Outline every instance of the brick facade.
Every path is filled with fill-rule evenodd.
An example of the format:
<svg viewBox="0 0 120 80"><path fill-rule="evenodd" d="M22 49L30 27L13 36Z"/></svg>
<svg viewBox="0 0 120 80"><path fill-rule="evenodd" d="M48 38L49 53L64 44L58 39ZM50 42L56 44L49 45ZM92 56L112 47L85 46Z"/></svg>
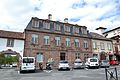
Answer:
<svg viewBox="0 0 120 80"><path fill-rule="evenodd" d="M60 60L60 53L64 53L65 55L65 60L67 60L71 63L69 64L73 63L76 58L76 53L78 53L81 55L78 55L81 60L84 61L85 58L93 56L92 55L92 49L91 40L88 34L90 33L88 33L83 35L75 33L73 34L72 32L72 34L69 32L65 32L64 30L64 33L59 31L51 31L43 29L37 28L32 27L34 26L33 23L34 25L34 20L36 20L35 18L32 18L30 22L26 28L25 31L25 38L26 36L25 43L24 56L32 56L36 57L39 52L43 54L43 65L45 65L48 61L49 58L52 58L54 61L54 66L58 66L57 65ZM34 34L38 35L38 43L36 44L32 44L31 42L32 38L32 34ZM44 42L44 36L47 36L45 35L49 36L49 45L45 45ZM58 46L55 45L55 37L59 37L58 36L60 37L60 45ZM65 40L66 38L70 38L70 47L66 47L65 42L66 42ZM75 47L75 43L74 45L75 39L78 39L80 44L80 47ZM88 48L84 48L84 41L87 41L88 45ZM54 24L57 22L49 20L51 21L48 22L53 22ZM74 25L67 23L67 25L74 26ZM42 21L44 20L38 19L37 20L38 21ZM65 26L65 24L60 22L60 24L64 24ZM55 24L53 30L56 27ZM78 26L76 27L82 27L80 26L76 25ZM86 28L84 25L83 28Z"/></svg>

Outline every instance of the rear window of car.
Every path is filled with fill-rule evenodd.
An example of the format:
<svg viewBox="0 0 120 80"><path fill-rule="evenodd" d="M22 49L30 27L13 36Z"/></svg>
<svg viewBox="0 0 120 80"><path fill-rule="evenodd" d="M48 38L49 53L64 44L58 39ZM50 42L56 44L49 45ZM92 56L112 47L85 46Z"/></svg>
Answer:
<svg viewBox="0 0 120 80"><path fill-rule="evenodd" d="M68 61L60 61L60 63L68 63Z"/></svg>
<svg viewBox="0 0 120 80"><path fill-rule="evenodd" d="M34 61L34 59L32 58L24 58L23 61L23 63L33 63Z"/></svg>
<svg viewBox="0 0 120 80"><path fill-rule="evenodd" d="M97 59L90 59L90 62L97 62Z"/></svg>
<svg viewBox="0 0 120 80"><path fill-rule="evenodd" d="M104 60L101 62L108 63L108 61Z"/></svg>
<svg viewBox="0 0 120 80"><path fill-rule="evenodd" d="M83 63L80 61L75 61L75 63Z"/></svg>

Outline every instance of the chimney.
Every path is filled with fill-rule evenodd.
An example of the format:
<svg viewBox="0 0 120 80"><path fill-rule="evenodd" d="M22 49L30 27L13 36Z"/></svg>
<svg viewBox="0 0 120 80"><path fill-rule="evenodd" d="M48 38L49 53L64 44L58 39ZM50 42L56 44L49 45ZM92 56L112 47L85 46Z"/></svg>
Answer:
<svg viewBox="0 0 120 80"><path fill-rule="evenodd" d="M99 31L97 32L102 35L103 35L104 32L106 28L102 27L99 27L95 29Z"/></svg>
<svg viewBox="0 0 120 80"><path fill-rule="evenodd" d="M68 18L65 18L64 21L66 23L68 23Z"/></svg>
<svg viewBox="0 0 120 80"><path fill-rule="evenodd" d="M48 17L49 20L52 20L52 14L49 14Z"/></svg>

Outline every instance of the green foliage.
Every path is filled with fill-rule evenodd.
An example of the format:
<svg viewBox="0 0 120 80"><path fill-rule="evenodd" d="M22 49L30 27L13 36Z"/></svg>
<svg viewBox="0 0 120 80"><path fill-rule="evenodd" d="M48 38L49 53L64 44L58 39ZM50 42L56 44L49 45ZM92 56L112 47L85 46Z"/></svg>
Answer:
<svg viewBox="0 0 120 80"><path fill-rule="evenodd" d="M11 64L15 62L18 62L19 61L19 57L17 56L6 55L1 53L0 54L0 65L3 64Z"/></svg>
<svg viewBox="0 0 120 80"><path fill-rule="evenodd" d="M5 60L4 61L5 57L4 54L0 53L0 64L4 64Z"/></svg>

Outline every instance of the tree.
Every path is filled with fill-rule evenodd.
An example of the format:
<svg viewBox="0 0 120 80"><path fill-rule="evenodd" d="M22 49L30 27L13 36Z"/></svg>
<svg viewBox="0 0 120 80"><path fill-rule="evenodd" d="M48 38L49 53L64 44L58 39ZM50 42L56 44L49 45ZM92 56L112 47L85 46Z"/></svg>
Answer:
<svg viewBox="0 0 120 80"><path fill-rule="evenodd" d="M4 54L0 53L0 67L1 69L1 65L5 63L5 58Z"/></svg>

